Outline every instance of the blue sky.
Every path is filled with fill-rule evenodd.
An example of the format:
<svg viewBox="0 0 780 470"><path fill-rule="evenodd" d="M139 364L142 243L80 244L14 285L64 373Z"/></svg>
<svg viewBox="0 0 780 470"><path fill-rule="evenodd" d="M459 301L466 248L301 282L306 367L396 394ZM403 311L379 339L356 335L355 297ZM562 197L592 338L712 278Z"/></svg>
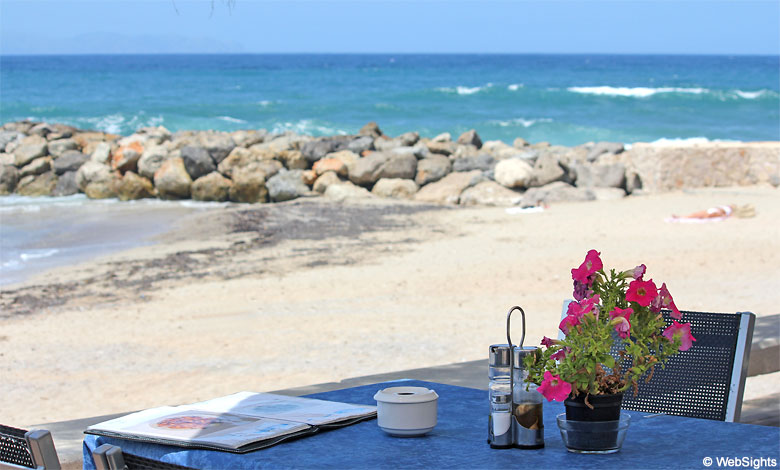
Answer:
<svg viewBox="0 0 780 470"><path fill-rule="evenodd" d="M482 0L460 1L374 1L285 0L281 1L236 0L231 9L223 0L215 0L213 12L210 1L160 0L106 0L80 1L0 0L0 52L8 54L227 52L264 53L334 52L339 53L577 53L780 54L780 0L754 1L597 1L498 1Z"/></svg>

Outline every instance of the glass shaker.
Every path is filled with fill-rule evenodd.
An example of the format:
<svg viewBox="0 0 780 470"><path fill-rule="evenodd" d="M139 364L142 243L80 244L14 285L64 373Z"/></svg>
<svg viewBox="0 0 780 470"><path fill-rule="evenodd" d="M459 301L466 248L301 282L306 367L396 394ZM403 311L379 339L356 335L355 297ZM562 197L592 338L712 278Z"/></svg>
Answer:
<svg viewBox="0 0 780 470"><path fill-rule="evenodd" d="M512 378L511 382L512 392L512 413L511 417L513 441L514 447L525 449L536 449L544 447L543 404L542 395L536 391L537 387L534 383L528 381L528 371L524 364L524 360L527 356L536 352L539 348L535 346L527 347L523 346L525 335L525 314L522 308L514 305L507 314L507 341L512 351ZM522 335L518 346L513 345L510 336L511 315L516 310L520 310L522 322Z"/></svg>
<svg viewBox="0 0 780 470"><path fill-rule="evenodd" d="M513 442L511 430L511 409L512 405L511 382L511 348L506 344L490 345L489 352L489 394L490 406L488 442L492 448L513 448Z"/></svg>

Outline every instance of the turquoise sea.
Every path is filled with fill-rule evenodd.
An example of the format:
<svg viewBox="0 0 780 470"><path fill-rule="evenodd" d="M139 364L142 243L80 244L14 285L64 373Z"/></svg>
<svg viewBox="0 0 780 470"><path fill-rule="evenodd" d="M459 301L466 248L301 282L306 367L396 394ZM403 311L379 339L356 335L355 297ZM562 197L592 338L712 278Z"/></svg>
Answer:
<svg viewBox="0 0 780 470"><path fill-rule="evenodd" d="M0 56L0 122L29 118L127 134L142 126L162 125L171 130L264 128L277 132L288 130L315 135L356 132L366 121L375 121L391 136L415 129L427 137L446 131L455 134L475 127L484 140L499 139L510 142L517 137L566 145L602 140L625 142L702 138L713 140L780 140L780 57L772 56L536 55L98 55L90 56Z"/></svg>

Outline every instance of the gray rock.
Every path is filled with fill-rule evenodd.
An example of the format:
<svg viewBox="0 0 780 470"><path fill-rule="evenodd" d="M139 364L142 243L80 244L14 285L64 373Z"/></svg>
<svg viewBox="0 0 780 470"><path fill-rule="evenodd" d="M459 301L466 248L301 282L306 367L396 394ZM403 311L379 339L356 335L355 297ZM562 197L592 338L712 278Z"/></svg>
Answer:
<svg viewBox="0 0 780 470"><path fill-rule="evenodd" d="M377 180L383 178L390 178L413 179L416 175L418 160L414 155L404 154L391 154L389 158L383 163L376 174Z"/></svg>
<svg viewBox="0 0 780 470"><path fill-rule="evenodd" d="M319 176L315 181L313 185L313 190L320 194L324 194L327 189L330 185L336 184L340 184L342 182L336 173L332 171L328 171Z"/></svg>
<svg viewBox="0 0 780 470"><path fill-rule="evenodd" d="M364 151L373 150L374 137L367 135L356 138L347 144L346 150L348 150L356 154L361 155Z"/></svg>
<svg viewBox="0 0 780 470"><path fill-rule="evenodd" d="M263 143L268 134L268 133L264 128L259 130L241 130L233 132L230 135L236 146L247 148L256 144Z"/></svg>
<svg viewBox="0 0 780 470"><path fill-rule="evenodd" d="M401 140L397 139L392 139L385 136L381 136L374 140L374 147L378 151L389 151L396 148L404 146Z"/></svg>
<svg viewBox="0 0 780 470"><path fill-rule="evenodd" d="M379 178L379 172L384 163L389 160L390 154L382 152L373 152L368 155L359 159L349 166L349 180L358 185L365 186L369 186L376 182Z"/></svg>
<svg viewBox="0 0 780 470"><path fill-rule="evenodd" d="M412 155L419 160L430 156L430 153L426 146L422 145L416 145L411 147L406 146L394 148L389 152L396 155Z"/></svg>
<svg viewBox="0 0 780 470"><path fill-rule="evenodd" d="M108 163L110 157L111 151L111 145L106 142L99 142L95 147L93 151L90 156L90 160L95 161L93 162L104 164Z"/></svg>
<svg viewBox="0 0 780 470"><path fill-rule="evenodd" d="M38 123L30 121L24 120L25 121L12 122L8 122L2 125L2 129L5 130L20 132L26 134L27 134L32 127Z"/></svg>
<svg viewBox="0 0 780 470"><path fill-rule="evenodd" d="M536 187L543 186L556 181L561 181L566 177L566 173L559 163L558 159L552 153L546 153L537 159L533 168L533 174L529 186Z"/></svg>
<svg viewBox="0 0 780 470"><path fill-rule="evenodd" d="M358 133L361 136L369 136L375 138L383 135L381 130L376 122L369 122L360 129Z"/></svg>
<svg viewBox="0 0 780 470"><path fill-rule="evenodd" d="M52 157L46 156L48 157L41 157L34 160L19 170L19 175L20 179L25 177L29 175L38 175L42 174L51 170Z"/></svg>
<svg viewBox="0 0 780 470"><path fill-rule="evenodd" d="M533 168L525 161L517 158L513 158L499 161L495 166L494 175L496 181L502 185L509 188L519 188L528 187L533 175Z"/></svg>
<svg viewBox="0 0 780 470"><path fill-rule="evenodd" d="M492 206L498 206L503 207L517 205L522 199L522 195L503 186L493 181L483 181L465 190L460 194L459 204L469 206L473 205Z"/></svg>
<svg viewBox="0 0 780 470"><path fill-rule="evenodd" d="M13 154L5 153L0 152L0 165L4 165L15 166L15 158Z"/></svg>
<svg viewBox="0 0 780 470"><path fill-rule="evenodd" d="M58 176L57 183L52 195L55 196L67 196L77 194L79 190L76 180L77 171L68 171Z"/></svg>
<svg viewBox="0 0 780 470"><path fill-rule="evenodd" d="M542 204L546 204L569 201L586 201L595 200L595 194L591 189L579 188L572 186L562 182L555 182L548 185L537 188L531 188L524 193L522 201L522 206L534 206Z"/></svg>
<svg viewBox="0 0 780 470"><path fill-rule="evenodd" d="M280 202L290 200L306 195L309 191L309 187L303 182L303 170L281 170L275 175L269 178L266 184L271 201Z"/></svg>
<svg viewBox="0 0 780 470"><path fill-rule="evenodd" d="M154 184L161 199L182 199L189 198L191 189L192 180L185 167L183 160L179 156L165 161L154 175Z"/></svg>
<svg viewBox="0 0 780 470"><path fill-rule="evenodd" d="M327 198L336 201L341 201L353 199L364 199L374 197L367 189L356 185L348 181L337 184L333 184L329 185L323 195Z"/></svg>
<svg viewBox="0 0 780 470"><path fill-rule="evenodd" d="M15 189L19 179L18 171L15 166L7 165L2 165L0 168L0 195L5 195L13 193Z"/></svg>
<svg viewBox="0 0 780 470"><path fill-rule="evenodd" d="M13 142L20 141L26 136L23 133L15 131L8 131L4 130L0 132L0 152L4 152L7 146Z"/></svg>
<svg viewBox="0 0 780 470"><path fill-rule="evenodd" d="M215 163L217 164L224 160L236 146L235 143L229 134L220 132L206 132L199 134L199 138L200 146L206 149Z"/></svg>
<svg viewBox="0 0 780 470"><path fill-rule="evenodd" d="M271 177L275 175L279 172L285 168L279 161L275 160L261 160L254 165L249 168L254 169L264 172L266 180ZM297 171L302 171L300 170L294 170Z"/></svg>
<svg viewBox="0 0 780 470"><path fill-rule="evenodd" d="M452 155L457 151L458 147L457 143L449 142L436 142L432 141L426 143L428 150L432 153L440 154L445 155Z"/></svg>
<svg viewBox="0 0 780 470"><path fill-rule="evenodd" d="M458 204L462 191L482 181L484 178L481 171L477 170L467 172L459 172L451 173L440 180L422 187L416 194L414 199L419 201L444 204Z"/></svg>
<svg viewBox="0 0 780 470"><path fill-rule="evenodd" d="M586 157L587 161L592 162L596 160L599 156L605 153L618 154L624 151L624 146L622 143L606 142L598 142L593 146L589 152Z"/></svg>
<svg viewBox="0 0 780 470"><path fill-rule="evenodd" d="M414 195L419 189L418 185L413 181L408 179L390 178L382 178L377 181L372 190L371 193L379 197L399 199L412 199Z"/></svg>
<svg viewBox="0 0 780 470"><path fill-rule="evenodd" d="M45 137L50 133L54 132L54 128L47 123L39 123L32 126L27 132L27 134Z"/></svg>
<svg viewBox="0 0 780 470"><path fill-rule="evenodd" d="M634 194L642 190L643 188L642 182L640 176L633 170L627 170L626 175L626 182L625 189L628 194ZM780 182L780 175L777 180Z"/></svg>
<svg viewBox="0 0 780 470"><path fill-rule="evenodd" d="M468 131L461 134L457 140L457 143L464 145L473 145L478 149L482 147L482 142L479 136L476 131L472 129Z"/></svg>
<svg viewBox="0 0 780 470"><path fill-rule="evenodd" d="M452 171L452 164L448 157L436 154L434 154L429 157L423 159L418 162L417 171L415 178L415 182L421 186L440 180Z"/></svg>
<svg viewBox="0 0 780 470"><path fill-rule="evenodd" d="M188 173L193 180L200 178L200 177L215 171L217 167L213 158L207 149L200 147L185 146L181 148L181 158Z"/></svg>
<svg viewBox="0 0 780 470"><path fill-rule="evenodd" d="M114 182L115 175L109 166L96 162L90 160L82 165L76 173L76 183L80 190L86 194L89 198L97 199L114 197L116 194Z"/></svg>
<svg viewBox="0 0 780 470"><path fill-rule="evenodd" d="M118 198L123 201L134 200L153 197L154 195L154 187L151 181L132 172L127 171L117 183L117 188L116 190Z"/></svg>
<svg viewBox="0 0 780 470"><path fill-rule="evenodd" d="M45 173L37 175L29 175L20 179L17 186L16 191L19 194L25 196L50 196L56 188L57 180L57 176L52 172L50 171Z"/></svg>
<svg viewBox="0 0 780 470"><path fill-rule="evenodd" d="M420 139L419 132L407 132L402 134L394 139L399 141L403 147L407 147L414 146Z"/></svg>
<svg viewBox="0 0 780 470"><path fill-rule="evenodd" d="M231 151L230 155L218 164L218 171L227 177L232 178L234 172L256 166L262 159L260 155L250 149L246 149L241 147L238 147Z"/></svg>
<svg viewBox="0 0 780 470"><path fill-rule="evenodd" d="M626 181L626 169L624 164L619 163L602 165L584 164L578 164L575 166L576 176L576 186L584 188L595 187L615 187L613 188L625 187Z"/></svg>
<svg viewBox="0 0 780 470"><path fill-rule="evenodd" d="M484 153L471 157L456 158L453 162L453 170L457 172L477 170L488 171L492 169L495 165L495 160L491 155Z"/></svg>
<svg viewBox="0 0 780 470"><path fill-rule="evenodd" d="M310 164L303 156L301 152L296 150L285 150L280 152L277 157L279 161L283 162L284 167L290 170L297 169L303 170L308 168Z"/></svg>
<svg viewBox="0 0 780 470"><path fill-rule="evenodd" d="M71 139L62 139L48 142L48 153L56 157L62 156L65 152L73 150L78 150L78 146L75 140Z"/></svg>
<svg viewBox="0 0 780 470"><path fill-rule="evenodd" d="M439 134L432 139L430 141L440 143L445 142L451 142L452 140L451 134L449 132L445 132L440 134Z"/></svg>
<svg viewBox="0 0 780 470"><path fill-rule="evenodd" d="M161 125L156 127L143 127L137 130L136 133L145 137L144 146L160 145L170 140L172 136L169 130Z"/></svg>
<svg viewBox="0 0 780 470"><path fill-rule="evenodd" d="M304 158L311 163L323 158L328 154L342 149L347 144L331 139L324 139L320 140L316 140L304 143L301 148L301 152Z"/></svg>
<svg viewBox="0 0 780 470"><path fill-rule="evenodd" d="M218 201L220 202L229 200L230 190L233 184L232 181L226 178L217 172L213 172L199 178L192 183L191 190L191 196L193 200L208 201Z"/></svg>
<svg viewBox="0 0 780 470"><path fill-rule="evenodd" d="M243 169L236 172L232 180L232 185L229 190L229 199L234 202L247 203L267 202L268 198L268 191L265 184L265 175L259 171L247 171Z"/></svg>
<svg viewBox="0 0 780 470"><path fill-rule="evenodd" d="M70 151L67 151L61 156L52 162L52 167L57 175L61 175L67 172L76 172L89 158L80 152L75 150Z"/></svg>
<svg viewBox="0 0 780 470"><path fill-rule="evenodd" d="M155 172L161 167L163 163L168 157L168 151L166 147L159 145L154 145L152 146L147 146L137 163L138 174L148 179L153 180Z"/></svg>
<svg viewBox="0 0 780 470"><path fill-rule="evenodd" d="M15 166L20 167L26 165L35 159L48 155L48 144L45 139L39 136L29 136L21 140L21 141L14 151L15 161Z"/></svg>

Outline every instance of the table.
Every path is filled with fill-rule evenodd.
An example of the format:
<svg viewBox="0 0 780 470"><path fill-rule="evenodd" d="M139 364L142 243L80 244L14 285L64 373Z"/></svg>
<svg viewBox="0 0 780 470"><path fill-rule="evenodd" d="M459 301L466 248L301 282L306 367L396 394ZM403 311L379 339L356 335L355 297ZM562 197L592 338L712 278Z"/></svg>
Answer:
<svg viewBox="0 0 780 470"><path fill-rule="evenodd" d="M509 468L607 468L680 468L704 469L704 457L764 459L763 468L772 468L770 458L780 467L780 428L659 415L649 417L643 412L630 412L631 424L621 452L607 455L586 455L569 453L563 444L556 423L556 416L565 410L561 403L553 402L544 404L545 448L540 450L492 449L486 444L488 403L487 391L414 380L388 382L308 395L313 398L361 404L375 404L373 396L377 390L391 386L420 386L434 389L439 395L438 426L423 438L396 438L385 435L372 420L283 443L270 448L245 454L186 449L91 435L84 436L84 469L95 469L91 451L106 443L120 446L126 452L161 461L197 468L259 469L264 468ZM724 468L715 461L713 468Z"/></svg>

